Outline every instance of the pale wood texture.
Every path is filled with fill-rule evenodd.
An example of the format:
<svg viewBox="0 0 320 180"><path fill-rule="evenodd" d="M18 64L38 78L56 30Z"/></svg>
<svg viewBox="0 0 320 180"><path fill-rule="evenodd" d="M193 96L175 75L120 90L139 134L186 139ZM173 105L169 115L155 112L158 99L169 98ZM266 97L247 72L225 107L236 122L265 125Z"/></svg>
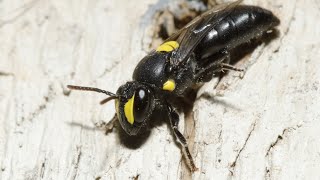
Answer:
<svg viewBox="0 0 320 180"><path fill-rule="evenodd" d="M96 93L70 92L66 89L66 84L91 85L115 92L120 85L131 79L131 74L136 64L146 53L147 45L152 41L149 33L153 15L159 9L166 7L170 1L164 0L139 1L117 0L71 0L39 1L4 0L0 2L0 166L0 179L92 179L96 178L109 179L128 179L132 178L147 179L313 179L320 176L320 143L319 139L320 119L320 27L319 23L320 11L320 2L316 0L305 1L249 0L243 3L262 6L273 11L281 20L280 36L267 45L262 44L236 65L247 69L244 77L240 80L238 72L230 72L218 85L217 90L224 93L224 97L206 98L201 94L212 93L217 81L214 80L201 88L190 118L184 119L181 113L180 129L184 130L199 170L191 175L182 158L180 149L175 143L169 128L166 124L154 128L144 144L138 149L129 149L120 142L117 129L106 136L103 131L97 129L94 124L111 119L114 113L113 102L102 106L97 103L105 97Z"/></svg>

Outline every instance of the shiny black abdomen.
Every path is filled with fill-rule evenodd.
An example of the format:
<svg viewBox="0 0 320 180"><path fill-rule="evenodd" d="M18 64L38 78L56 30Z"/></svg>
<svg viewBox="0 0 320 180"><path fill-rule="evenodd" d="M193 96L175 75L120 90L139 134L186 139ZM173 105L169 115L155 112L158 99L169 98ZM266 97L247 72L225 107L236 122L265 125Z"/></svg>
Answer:
<svg viewBox="0 0 320 180"><path fill-rule="evenodd" d="M169 63L169 57L171 53L153 51L143 58L136 67L133 74L133 80L150 85L155 86L162 89L164 83L169 79L174 79L176 83L176 88L173 92L179 95L183 93L185 89L186 89L199 81L196 77L197 69L205 68L200 62L198 65L197 61L208 57L214 61L219 60L219 57L226 55L219 52L223 51L227 51L260 35L264 32L279 24L279 19L276 17L269 11L256 6L243 6L236 6L229 15L225 17L219 22L213 26L213 28L200 42L194 51L194 56L181 66L179 67L179 71L173 75L169 73L166 68ZM213 75L207 72L206 72L209 81ZM219 15L212 20L214 21L220 19ZM203 24L199 26L204 26L207 24Z"/></svg>
<svg viewBox="0 0 320 180"><path fill-rule="evenodd" d="M279 24L280 22L278 18L274 16L271 12L265 9L255 6L249 6L241 5L236 7L230 14L214 26L212 30L208 34L199 44L195 50L195 54L202 59L210 56L220 51L227 50L227 51L260 35L264 32ZM219 17L216 18L219 19Z"/></svg>

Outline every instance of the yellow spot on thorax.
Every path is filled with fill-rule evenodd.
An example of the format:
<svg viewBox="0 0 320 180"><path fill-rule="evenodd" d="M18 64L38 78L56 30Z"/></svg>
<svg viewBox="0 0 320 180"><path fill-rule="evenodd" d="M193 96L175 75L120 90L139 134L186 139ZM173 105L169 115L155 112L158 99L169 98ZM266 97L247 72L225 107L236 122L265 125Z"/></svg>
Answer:
<svg viewBox="0 0 320 180"><path fill-rule="evenodd" d="M134 96L133 94L132 98L131 98L125 103L124 110L127 121L131 124L135 123L134 122L133 107L134 109Z"/></svg>
<svg viewBox="0 0 320 180"><path fill-rule="evenodd" d="M174 90L176 85L175 84L174 80L170 79L166 81L163 85L163 90L172 91Z"/></svg>
<svg viewBox="0 0 320 180"><path fill-rule="evenodd" d="M170 52L178 48L179 46L178 42L174 41L170 41L166 42L159 46L156 50L158 52Z"/></svg>

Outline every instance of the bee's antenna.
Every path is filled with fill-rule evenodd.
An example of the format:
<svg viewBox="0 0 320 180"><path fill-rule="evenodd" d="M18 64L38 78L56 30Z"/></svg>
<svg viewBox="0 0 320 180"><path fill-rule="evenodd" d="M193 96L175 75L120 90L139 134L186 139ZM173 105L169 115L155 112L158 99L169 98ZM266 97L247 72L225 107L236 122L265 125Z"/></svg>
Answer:
<svg viewBox="0 0 320 180"><path fill-rule="evenodd" d="M101 101L100 102L101 106L102 105L110 101L111 100L116 99L119 97L117 96L112 96L108 97L104 99Z"/></svg>
<svg viewBox="0 0 320 180"><path fill-rule="evenodd" d="M71 85L67 85L68 88L74 90L90 91L94 91L99 93L103 93L114 98L111 99L116 98L119 96L115 94L108 91L103 90L98 88L92 87L77 86Z"/></svg>

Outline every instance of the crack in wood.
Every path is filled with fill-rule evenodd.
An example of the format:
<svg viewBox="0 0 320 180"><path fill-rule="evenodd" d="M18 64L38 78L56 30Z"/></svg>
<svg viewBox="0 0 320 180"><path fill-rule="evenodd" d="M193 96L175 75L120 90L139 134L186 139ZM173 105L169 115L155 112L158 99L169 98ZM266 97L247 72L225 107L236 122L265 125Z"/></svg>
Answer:
<svg viewBox="0 0 320 180"><path fill-rule="evenodd" d="M282 141L283 141L284 137L287 137L288 139L288 134L290 131L294 131L302 127L302 125L297 125L294 127L290 127L283 129L283 130L281 134L277 136L276 140L274 141L270 144L265 156L267 160L268 163L266 167L265 168L265 179L271 179L272 161L271 157L276 146Z"/></svg>
<svg viewBox="0 0 320 180"><path fill-rule="evenodd" d="M222 126L219 132L218 139L218 144L217 142L218 146L216 152L216 168L218 164L221 163L222 149L222 145L223 141L222 136Z"/></svg>
<svg viewBox="0 0 320 180"><path fill-rule="evenodd" d="M107 68L105 68L104 72L100 75L98 75L98 78L102 78L103 77L108 73L110 72L116 67L120 64L121 60L116 61L112 62L111 66Z"/></svg>
<svg viewBox="0 0 320 180"><path fill-rule="evenodd" d="M82 148L81 146L77 146L77 153L76 158L73 162L72 165L73 165L73 169L74 171L72 173L71 179L75 180L77 176L78 172L78 169L80 162L82 154Z"/></svg>
<svg viewBox="0 0 320 180"><path fill-rule="evenodd" d="M231 176L235 175L234 174L234 170L237 164L239 158L242 152L245 148L252 134L252 133L255 129L257 122L257 121L256 119L252 125L252 127L243 145L237 154L236 158L235 159L231 165L230 164L230 168L229 171L231 172Z"/></svg>
<svg viewBox="0 0 320 180"><path fill-rule="evenodd" d="M51 102L54 98L54 94L55 92L53 88L53 86L51 83L48 88L48 92L47 95L44 96L44 102L42 104L38 105L38 108L34 111L29 114L28 118L25 118L31 122L33 121L33 119L43 112L47 107L47 104Z"/></svg>
<svg viewBox="0 0 320 180"><path fill-rule="evenodd" d="M266 157L268 157L270 153L271 149L273 149L282 139L283 141L283 136L288 129L284 129L281 135L278 135L277 139L273 142L271 143L269 147L265 156Z"/></svg>
<svg viewBox="0 0 320 180"><path fill-rule="evenodd" d="M40 175L41 179L43 179L46 166L46 163L47 159L45 158L43 162L41 164Z"/></svg>
<svg viewBox="0 0 320 180"><path fill-rule="evenodd" d="M0 20L0 28L4 27L5 25L14 23L16 21L21 17L27 13L34 7L35 7L36 3L40 1L41 0L34 0L32 1L27 3L23 5L19 8L16 8L18 9L16 10L21 9L23 10L16 15L11 18L10 18L6 20Z"/></svg>
<svg viewBox="0 0 320 180"><path fill-rule="evenodd" d="M282 42L283 38L289 33L290 28L292 25L292 23L295 18L295 14L297 2L297 0L294 2L294 6L292 12L292 13L288 22L288 25L285 31L284 30L284 34L280 41Z"/></svg>

